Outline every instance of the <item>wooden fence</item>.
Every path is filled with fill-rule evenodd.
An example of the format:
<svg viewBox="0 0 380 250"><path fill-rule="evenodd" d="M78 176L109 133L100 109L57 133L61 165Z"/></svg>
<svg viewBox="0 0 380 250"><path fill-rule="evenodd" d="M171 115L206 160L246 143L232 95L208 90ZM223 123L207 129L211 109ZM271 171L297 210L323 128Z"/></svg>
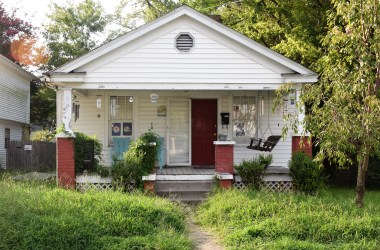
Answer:
<svg viewBox="0 0 380 250"><path fill-rule="evenodd" d="M10 141L9 146L7 150L7 169L13 169L29 171L42 171L51 169L55 169L56 163L56 142L22 141Z"/></svg>

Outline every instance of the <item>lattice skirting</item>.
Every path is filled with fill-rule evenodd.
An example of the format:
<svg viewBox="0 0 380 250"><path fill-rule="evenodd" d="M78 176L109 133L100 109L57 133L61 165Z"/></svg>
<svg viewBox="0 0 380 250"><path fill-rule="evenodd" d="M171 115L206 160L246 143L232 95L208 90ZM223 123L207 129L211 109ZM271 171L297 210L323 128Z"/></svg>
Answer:
<svg viewBox="0 0 380 250"><path fill-rule="evenodd" d="M113 190L112 181L112 179L108 177L107 178L103 178L97 175L80 175L76 176L76 190L83 192L90 190L105 191L109 190ZM125 188L124 190L128 192L134 191L136 187L135 183L129 183Z"/></svg>
<svg viewBox="0 0 380 250"><path fill-rule="evenodd" d="M110 183L83 183L77 182L76 184L76 188L78 191L85 192L90 190L103 191L112 190L112 184Z"/></svg>
<svg viewBox="0 0 380 250"><path fill-rule="evenodd" d="M293 188L292 182L290 181L265 181L263 185L263 188L274 192L288 192L292 190ZM240 182L235 181L234 183L234 187L240 189L245 188L246 186L243 182L239 181Z"/></svg>
<svg viewBox="0 0 380 250"><path fill-rule="evenodd" d="M111 182L107 183L91 183L87 182L87 183L80 182L76 182L76 190L83 192L91 190L102 191L114 190ZM126 186L125 191L127 192L131 192L135 190L136 189L136 185L134 183L130 183Z"/></svg>

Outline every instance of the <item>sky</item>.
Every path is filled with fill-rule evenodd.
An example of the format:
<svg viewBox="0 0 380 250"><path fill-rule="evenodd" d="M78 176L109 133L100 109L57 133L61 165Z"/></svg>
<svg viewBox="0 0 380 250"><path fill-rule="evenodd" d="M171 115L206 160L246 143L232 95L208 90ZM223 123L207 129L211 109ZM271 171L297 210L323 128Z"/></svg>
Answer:
<svg viewBox="0 0 380 250"><path fill-rule="evenodd" d="M40 27L44 21L49 10L49 3L53 1L57 3L63 3L67 1L61 0L0 0L4 5L7 11L14 9L18 9L17 16L22 19L30 22L36 27ZM102 5L107 13L112 13L117 5L121 0L99 0ZM78 1L73 0L74 3Z"/></svg>

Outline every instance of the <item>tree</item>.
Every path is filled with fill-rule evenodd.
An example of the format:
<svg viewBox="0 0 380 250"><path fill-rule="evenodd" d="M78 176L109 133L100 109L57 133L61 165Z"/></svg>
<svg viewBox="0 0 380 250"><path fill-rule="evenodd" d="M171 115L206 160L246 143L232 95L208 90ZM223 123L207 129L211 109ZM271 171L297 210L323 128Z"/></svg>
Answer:
<svg viewBox="0 0 380 250"><path fill-rule="evenodd" d="M52 3L50 6L51 14L48 14L49 22L43 26L44 30L43 35L47 42L47 46L51 56L48 62L47 68L51 70L62 65L67 62L80 56L100 45L102 41L98 36L103 32L107 23L107 18L100 3L92 0L84 0L76 5L68 1L65 6L60 6L56 3Z"/></svg>
<svg viewBox="0 0 380 250"><path fill-rule="evenodd" d="M28 36L33 36L34 32L33 26L29 23L16 17L16 10L12 11L11 13L7 13L4 7L2 2L0 0L0 53L9 59L15 62L18 62L18 57L24 53L14 53L19 50L13 49L13 55L12 52L12 44L15 44L15 42L19 42L23 37L24 39Z"/></svg>
<svg viewBox="0 0 380 250"><path fill-rule="evenodd" d="M289 0L280 1L274 0L263 0L257 1L243 0L241 1L230 1L218 7L218 11L222 16L223 23L233 29L270 48L307 67L313 66L322 53L322 45L320 41L325 35L325 29L327 21L326 11L330 9L331 5L329 0L312 1L308 0L301 0L297 1Z"/></svg>
<svg viewBox="0 0 380 250"><path fill-rule="evenodd" d="M155 19L168 13L181 5L181 3L177 1L171 0L121 0L117 6L114 13L108 17L110 21L118 26L117 29L112 29L108 35L107 41L111 40L126 33L127 32L136 28L140 25L155 20Z"/></svg>
<svg viewBox="0 0 380 250"><path fill-rule="evenodd" d="M380 102L379 97L380 75L380 37L379 0L346 1L342 0L332 0L333 8L329 14L328 32L322 43L326 48L326 53L319 62L319 67L321 71L321 78L317 85L305 85L302 102L309 107L304 123L311 136L315 138L320 150L315 159L321 162L325 157L343 166L356 162L358 169L355 203L358 207L362 207L365 190L365 178L370 156L379 153L380 139ZM352 159L352 155L357 156Z"/></svg>
<svg viewBox="0 0 380 250"><path fill-rule="evenodd" d="M44 70L52 70L62 65L67 62L80 56L100 45L102 41L98 36L105 28L107 20L102 7L99 3L92 0L84 0L76 5L68 2L63 6L53 3L50 5L51 13L48 17L49 19L48 23L44 25L43 35L46 40L50 56L49 60L45 66ZM37 125L41 125L44 129L48 129L52 130L55 126L56 107L55 92L44 84L39 82L33 82L31 86L31 122Z"/></svg>

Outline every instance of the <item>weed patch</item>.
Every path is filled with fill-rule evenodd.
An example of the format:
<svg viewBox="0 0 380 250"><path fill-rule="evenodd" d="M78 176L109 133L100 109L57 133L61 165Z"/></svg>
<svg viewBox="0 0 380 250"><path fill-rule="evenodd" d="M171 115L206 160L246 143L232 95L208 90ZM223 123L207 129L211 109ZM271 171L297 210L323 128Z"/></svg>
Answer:
<svg viewBox="0 0 380 250"><path fill-rule="evenodd" d="M229 248L234 249L376 249L380 244L379 236L380 232L380 192L368 192L366 196L366 207L362 209L357 209L352 200L352 190L328 190L316 196L262 192L232 190L218 193L211 197L205 203L201 205L197 212L197 220L202 224L210 228L219 234Z"/></svg>
<svg viewBox="0 0 380 250"><path fill-rule="evenodd" d="M10 180L1 180L0 185L1 192L0 199L0 249L146 249L191 249L191 244L186 235L185 214L181 207L163 199L147 197L139 193L131 194L126 194L119 192L88 192L83 194L78 192L59 189L36 183L17 183Z"/></svg>

